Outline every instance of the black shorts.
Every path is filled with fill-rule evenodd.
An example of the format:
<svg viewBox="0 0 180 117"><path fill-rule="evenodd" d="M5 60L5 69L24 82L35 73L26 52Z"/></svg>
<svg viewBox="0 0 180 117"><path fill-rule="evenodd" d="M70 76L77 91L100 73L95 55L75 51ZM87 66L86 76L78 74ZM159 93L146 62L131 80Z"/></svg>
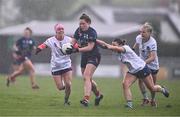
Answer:
<svg viewBox="0 0 180 117"><path fill-rule="evenodd" d="M31 60L27 57L22 57L18 59L15 59L13 62L13 64L18 65L20 65L27 60Z"/></svg>
<svg viewBox="0 0 180 117"><path fill-rule="evenodd" d="M60 70L53 72L50 73L53 75L61 75L70 71L72 71L72 68L65 68L67 69Z"/></svg>
<svg viewBox="0 0 180 117"><path fill-rule="evenodd" d="M95 56L88 57L86 56L81 56L81 68L85 68L87 64L92 64L96 66L96 68L99 64L101 59L101 56L99 55Z"/></svg>
<svg viewBox="0 0 180 117"><path fill-rule="evenodd" d="M156 75L157 74L159 70L156 70L150 69L152 75Z"/></svg>
<svg viewBox="0 0 180 117"><path fill-rule="evenodd" d="M143 79L147 77L147 76L151 74L151 71L150 70L146 65L143 69L135 73L133 73L127 72L135 76L139 79Z"/></svg>

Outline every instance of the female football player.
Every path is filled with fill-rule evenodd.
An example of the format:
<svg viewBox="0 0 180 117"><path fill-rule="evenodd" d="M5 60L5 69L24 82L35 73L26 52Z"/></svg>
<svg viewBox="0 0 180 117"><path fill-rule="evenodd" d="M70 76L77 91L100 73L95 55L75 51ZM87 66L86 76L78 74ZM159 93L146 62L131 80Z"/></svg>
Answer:
<svg viewBox="0 0 180 117"><path fill-rule="evenodd" d="M38 89L39 87L36 82L35 79L35 73L34 66L31 61L31 57L33 49L37 48L35 47L35 43L33 39L31 38L32 32L32 31L29 27L25 28L24 32L24 36L18 40L16 41L15 48L17 48L15 52L13 52L13 57L15 60L15 64L18 64L18 68L11 74L9 75L7 79L7 84L5 85L9 86L11 82L15 81L16 77L23 73L24 70L27 70L29 72L31 83L33 89Z"/></svg>
<svg viewBox="0 0 180 117"><path fill-rule="evenodd" d="M159 65L157 53L157 44L155 39L151 36L153 31L152 27L149 23L145 23L141 28L140 30L140 34L136 37L136 42L133 47L133 49L138 48L139 50L139 54L141 59L143 59L146 63L147 65L150 69L154 84L156 84L157 74L159 70ZM142 80L139 80L139 86L142 94L144 98L142 104L140 105L144 106L144 105L149 103L149 101L146 89L144 84ZM157 104L155 100L155 92L151 92L151 102L150 100L151 106L157 107Z"/></svg>
<svg viewBox="0 0 180 117"><path fill-rule="evenodd" d="M71 87L72 73L71 62L70 55L66 55L62 52L62 48L61 50L63 44L70 43L72 39L64 34L64 26L61 24L56 24L54 28L56 33L56 35L51 37L46 40L43 44L39 45L36 51L36 55L41 51L46 48L49 47L51 50L51 70L52 76L55 82L57 88L61 91L61 90L65 90L64 105L70 105L69 98L69 97L71 93Z"/></svg>
<svg viewBox="0 0 180 117"><path fill-rule="evenodd" d="M151 74L150 70L147 66L145 62L139 57L136 54L128 45L125 45L125 42L119 39L115 39L112 43L112 45L108 44L103 41L99 40L97 40L100 44L106 47L106 48L118 53L119 59L119 60L127 66L129 70L125 76L124 80L123 81L123 89L125 98L127 102L126 107L131 108L133 108L132 103L132 96L130 88L133 83L137 80L137 78L142 80L150 91L155 92L159 92L163 93L165 97L169 97L169 93L166 88L162 87L159 85L154 85Z"/></svg>
<svg viewBox="0 0 180 117"><path fill-rule="evenodd" d="M80 15L79 28L75 31L74 38L72 41L73 44L78 43L80 46L80 48L74 48L73 52L81 52L81 70L84 80L84 96L82 100L79 102L84 106L88 106L90 97L91 91L93 91L96 97L95 100L95 106L98 106L102 98L103 100L103 96L97 88L97 85L95 81L93 80L92 79L94 73L100 62L101 56L96 42L97 36L96 30L91 27L90 28L91 21L90 17L88 15L84 14L83 13L81 17ZM71 52L69 53L72 53L72 50L70 50Z"/></svg>

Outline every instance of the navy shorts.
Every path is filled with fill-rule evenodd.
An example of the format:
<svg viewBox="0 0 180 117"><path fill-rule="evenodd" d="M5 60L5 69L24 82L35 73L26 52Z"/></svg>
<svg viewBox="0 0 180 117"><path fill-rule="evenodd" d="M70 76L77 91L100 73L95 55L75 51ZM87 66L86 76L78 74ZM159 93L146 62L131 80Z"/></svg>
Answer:
<svg viewBox="0 0 180 117"><path fill-rule="evenodd" d="M135 76L139 79L143 79L150 75L151 73L150 69L149 69L146 65L143 69L135 73L133 73L127 72Z"/></svg>
<svg viewBox="0 0 180 117"><path fill-rule="evenodd" d="M157 74L159 70L156 70L150 69L152 75L156 75Z"/></svg>
<svg viewBox="0 0 180 117"><path fill-rule="evenodd" d="M61 75L70 71L72 71L72 68L65 68L67 69L60 70L53 72L51 72L53 76L54 75Z"/></svg>
<svg viewBox="0 0 180 117"><path fill-rule="evenodd" d="M100 62L101 58L101 56L99 55L97 56L93 56L89 57L83 56L81 58L81 68L85 68L87 64L92 64L96 66L97 68Z"/></svg>
<svg viewBox="0 0 180 117"><path fill-rule="evenodd" d="M27 60L31 60L27 57L22 57L18 59L15 59L13 62L13 64L18 65L20 65Z"/></svg>

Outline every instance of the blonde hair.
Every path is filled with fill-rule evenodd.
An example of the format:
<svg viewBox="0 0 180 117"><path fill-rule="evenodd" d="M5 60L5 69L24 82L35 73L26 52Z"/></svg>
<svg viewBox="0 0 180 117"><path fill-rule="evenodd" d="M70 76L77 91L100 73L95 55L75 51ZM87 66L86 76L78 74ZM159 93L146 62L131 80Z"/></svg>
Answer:
<svg viewBox="0 0 180 117"><path fill-rule="evenodd" d="M148 22L145 22L142 27L143 28L148 29L146 30L152 34L153 33L153 29L152 25Z"/></svg>

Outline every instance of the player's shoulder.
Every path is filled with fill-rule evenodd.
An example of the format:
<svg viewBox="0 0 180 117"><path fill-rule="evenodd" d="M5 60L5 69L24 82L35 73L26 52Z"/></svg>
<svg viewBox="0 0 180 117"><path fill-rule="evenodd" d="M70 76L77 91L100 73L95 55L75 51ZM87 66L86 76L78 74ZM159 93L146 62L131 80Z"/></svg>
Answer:
<svg viewBox="0 0 180 117"><path fill-rule="evenodd" d="M125 45L121 46L125 49L125 52L129 52L131 49L129 45Z"/></svg>
<svg viewBox="0 0 180 117"><path fill-rule="evenodd" d="M80 28L78 27L75 31L75 33L79 33L80 32Z"/></svg>
<svg viewBox="0 0 180 117"><path fill-rule="evenodd" d="M154 37L151 36L150 39L149 43L152 44L156 44L157 43Z"/></svg>
<svg viewBox="0 0 180 117"><path fill-rule="evenodd" d="M73 39L69 36L65 35L64 38L66 40L71 40Z"/></svg>
<svg viewBox="0 0 180 117"><path fill-rule="evenodd" d="M52 37L49 37L45 40L48 42L53 42L55 40L55 36L50 36Z"/></svg>
<svg viewBox="0 0 180 117"><path fill-rule="evenodd" d="M89 31L96 32L96 31L93 27L89 27Z"/></svg>
<svg viewBox="0 0 180 117"><path fill-rule="evenodd" d="M156 42L156 39L155 38L151 36L150 38L152 42Z"/></svg>
<svg viewBox="0 0 180 117"><path fill-rule="evenodd" d="M64 38L66 38L70 39L71 37L67 35L64 35Z"/></svg>
<svg viewBox="0 0 180 117"><path fill-rule="evenodd" d="M20 38L16 41L21 41L26 39L23 37Z"/></svg>
<svg viewBox="0 0 180 117"><path fill-rule="evenodd" d="M89 27L88 31L89 35L93 36L97 36L97 33L95 29L91 27Z"/></svg>
<svg viewBox="0 0 180 117"><path fill-rule="evenodd" d="M54 40L55 38L55 36L50 36L52 37L49 37L45 40Z"/></svg>

